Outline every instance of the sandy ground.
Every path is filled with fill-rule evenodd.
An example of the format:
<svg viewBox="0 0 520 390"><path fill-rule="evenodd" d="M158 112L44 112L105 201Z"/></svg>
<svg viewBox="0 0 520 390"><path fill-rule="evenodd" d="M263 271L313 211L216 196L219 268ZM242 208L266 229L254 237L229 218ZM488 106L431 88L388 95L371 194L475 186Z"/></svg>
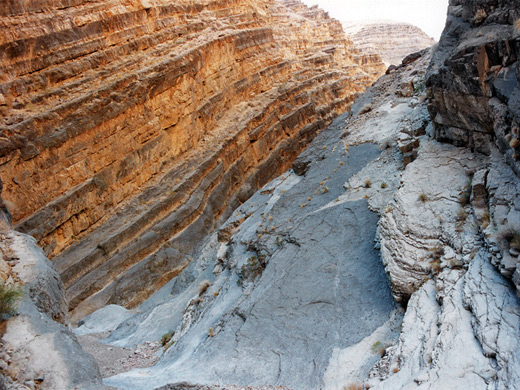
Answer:
<svg viewBox="0 0 520 390"><path fill-rule="evenodd" d="M78 336L78 339L84 350L92 355L98 363L102 377L104 378L128 371L134 368L148 367L154 365L159 358L157 353L162 348L160 342L147 342L134 349L117 347L101 343L98 341L109 336L110 332Z"/></svg>

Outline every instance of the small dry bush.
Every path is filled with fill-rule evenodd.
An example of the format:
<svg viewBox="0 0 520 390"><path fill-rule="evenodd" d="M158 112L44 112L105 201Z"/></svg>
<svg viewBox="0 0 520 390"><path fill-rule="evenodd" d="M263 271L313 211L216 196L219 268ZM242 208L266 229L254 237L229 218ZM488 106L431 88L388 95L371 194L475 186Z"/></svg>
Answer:
<svg viewBox="0 0 520 390"><path fill-rule="evenodd" d="M170 341L173 335L173 332L172 331L165 333L161 338L161 345L163 346L167 345Z"/></svg>
<svg viewBox="0 0 520 390"><path fill-rule="evenodd" d="M201 296L206 292L211 285L211 282L208 280L204 280L199 284L198 291L198 295Z"/></svg>
<svg viewBox="0 0 520 390"><path fill-rule="evenodd" d="M5 320L17 313L17 307L19 302L24 295L23 291L21 287L17 285L7 285L3 282L0 282L0 320Z"/></svg>
<svg viewBox="0 0 520 390"><path fill-rule="evenodd" d="M490 222L490 215L489 211L485 211L482 216L482 228L485 229L489 226Z"/></svg>
<svg viewBox="0 0 520 390"><path fill-rule="evenodd" d="M507 248L511 248L520 251L520 229L512 226L508 226L498 233L498 237L499 241Z"/></svg>
<svg viewBox="0 0 520 390"><path fill-rule="evenodd" d="M436 274L440 273L441 269L441 264L440 260L435 260L430 262L431 269L434 274Z"/></svg>
<svg viewBox="0 0 520 390"><path fill-rule="evenodd" d="M487 17L487 13L483 9L479 9L476 13L474 18L474 22L477 24L481 24Z"/></svg>

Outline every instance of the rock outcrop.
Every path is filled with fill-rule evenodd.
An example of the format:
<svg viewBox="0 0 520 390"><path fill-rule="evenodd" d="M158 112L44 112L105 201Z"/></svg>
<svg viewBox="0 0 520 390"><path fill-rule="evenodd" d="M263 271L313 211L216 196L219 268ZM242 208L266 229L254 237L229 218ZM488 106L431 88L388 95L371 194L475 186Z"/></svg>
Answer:
<svg viewBox="0 0 520 390"><path fill-rule="evenodd" d="M112 302L133 307L182 270L203 236L265 183L288 168L300 151L333 117L349 108L352 100L384 70L378 56L361 54L344 35L340 24L316 7L308 8L297 0L211 1L125 1L121 0L56 2L52 1L25 2L13 0L0 5L0 65L3 69L0 84L1 135L0 140L0 174L4 182L4 197L10 204L16 229L34 236L56 266L65 285L74 319Z"/></svg>
<svg viewBox="0 0 520 390"><path fill-rule="evenodd" d="M373 143L346 146L341 137L346 125L344 115L318 135L294 165L308 167L304 175L288 171L264 187L234 212L212 237L199 258L193 260L163 293L162 303L145 302L140 313L122 322L105 342L115 346L132 347L147 340L159 340L166 332L172 335L160 359L153 367L137 369L105 379L108 385L123 389L176 388L172 383L185 381L202 385L229 384L244 386L285 386L292 389L322 389L332 355L378 331L383 342L395 341L401 316L396 309L378 252L374 245L378 215L369 209L366 198L355 187L348 192L357 195L350 199L342 199L344 183L360 172L367 165L396 164L400 153L394 149L381 150ZM380 355L369 344L364 351L372 365ZM110 317L110 309L104 312L104 318ZM94 322L87 318L84 325Z"/></svg>
<svg viewBox="0 0 520 390"><path fill-rule="evenodd" d="M391 65L400 65L403 59L408 55L432 46L436 43L434 39L430 37L419 28L413 25L401 22L381 21L351 22L343 20L342 24L347 36L352 39L356 46L360 48L367 53L380 55L387 67Z"/></svg>
<svg viewBox="0 0 520 390"><path fill-rule="evenodd" d="M60 389L101 390L106 388L102 383L98 366L92 356L83 351L68 323L68 307L65 296L65 291L59 276L32 237L15 231L3 224L0 233L0 252L2 256L0 262L8 264L8 277L4 284L12 286L20 286L24 294L17 308L17 314L7 319L2 318L0 333L0 388L25 390L36 389L56 390Z"/></svg>
<svg viewBox="0 0 520 390"><path fill-rule="evenodd" d="M259 191L230 218L212 238L200 258L192 262L156 301L142 306L143 312L122 322L105 342L118 346L129 346L160 337L160 330L173 333L172 342L154 367L131 371L107 379L106 383L126 389L160 386L176 388L175 382L198 381L202 384L218 383L283 385L293 388L441 389L449 388L508 389L520 387L520 362L517 358L520 304L513 281L517 259L511 231L503 232L504 221L519 221L518 196L520 181L495 147L490 156L435 141L425 99L424 82L430 54L419 56L412 66L402 67L382 78L351 107L354 115L345 126L338 122L330 129L321 133L293 165L295 172L289 171ZM369 276L364 273L373 249L366 247L373 216L367 207L380 215L374 248L379 250L390 281L392 294L406 310L403 317L384 303L384 283L365 292L364 285L373 283L378 264L371 262ZM370 315L358 317L350 308L364 306L357 302L360 293L373 304ZM335 306L339 324L334 319L329 305ZM346 181L343 190L336 185L340 178ZM342 142L337 138L338 128L343 129ZM341 294L349 297L338 306ZM349 329L348 335L341 333L344 326ZM375 142L382 151L373 150Z"/></svg>
<svg viewBox="0 0 520 390"><path fill-rule="evenodd" d="M479 152L491 154L492 145L496 145L516 172L520 175L520 110L520 86L518 82L520 66L518 55L520 51L520 10L515 0L496 0L483 2L474 0L451 0L448 11L448 20L430 69L430 75L427 82L431 90L432 99L429 108L434 125L436 139L462 146L467 146Z"/></svg>
<svg viewBox="0 0 520 390"><path fill-rule="evenodd" d="M450 1L447 25L431 64L427 83L431 96L429 108L435 130L435 139L466 147L491 156L491 167L484 167L473 175L476 217L484 224L485 242L492 252L493 262L503 275L511 279L520 290L520 262L517 256L520 246L516 244L516 235L520 233L520 206L515 199L519 193L516 181L500 163L499 151L516 174L520 176L520 134L518 129L520 122L520 85L518 81L520 66L518 55L520 51L520 8L512 1L495 1L483 3L469 0Z"/></svg>

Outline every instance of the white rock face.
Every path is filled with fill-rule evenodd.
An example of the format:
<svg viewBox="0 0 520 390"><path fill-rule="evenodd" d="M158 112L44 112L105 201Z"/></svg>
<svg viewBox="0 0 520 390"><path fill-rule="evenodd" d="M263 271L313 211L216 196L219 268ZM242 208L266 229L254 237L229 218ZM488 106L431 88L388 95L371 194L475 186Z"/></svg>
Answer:
<svg viewBox="0 0 520 390"><path fill-rule="evenodd" d="M386 21L377 21L355 22L344 21L342 24L346 33L354 42L359 47L365 52L372 54L380 54L387 66L392 65L400 65L403 58L410 54L429 47L435 44L435 40L430 37L419 28L410 24Z"/></svg>
<svg viewBox="0 0 520 390"><path fill-rule="evenodd" d="M449 260L444 258L445 263L450 262L462 265L465 256L472 250L471 239L464 227L466 219L471 218L466 210L460 205L459 198L466 189L470 181L470 174L485 164L482 158L475 155L468 150L462 149L428 140L423 140L419 152L419 157L406 168L401 179L401 184L387 210L382 214L380 223L381 251L386 270L390 275L394 297L399 301L406 300L426 279L447 265L439 261L446 245L452 247L455 254Z"/></svg>
<svg viewBox="0 0 520 390"><path fill-rule="evenodd" d="M407 165L400 178L399 187L381 214L379 233L382 257L392 285L392 291L396 299L408 304L399 340L374 367L365 383L372 389L508 389L519 388L520 370L518 336L520 332L520 302L511 281L515 282L518 260L502 232L520 225L519 179L496 150L488 157L472 153L468 150L437 143L422 135L415 160Z"/></svg>
<svg viewBox="0 0 520 390"><path fill-rule="evenodd" d="M5 322L5 331L1 339L3 350L0 357L0 362L9 361L4 367L3 373L8 379L7 388L24 390L36 388L50 390L96 390L105 388L101 381L99 370L92 356L84 352L67 324L67 305L61 280L49 261L32 237L11 230L0 234L0 247L3 253L8 253L18 261L13 270L23 284L24 296L18 308L18 314Z"/></svg>

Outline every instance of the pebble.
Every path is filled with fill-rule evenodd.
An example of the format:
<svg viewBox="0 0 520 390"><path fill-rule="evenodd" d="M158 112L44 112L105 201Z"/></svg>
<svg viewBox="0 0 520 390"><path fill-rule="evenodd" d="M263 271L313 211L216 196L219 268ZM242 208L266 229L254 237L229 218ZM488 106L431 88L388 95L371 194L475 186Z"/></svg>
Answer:
<svg viewBox="0 0 520 390"><path fill-rule="evenodd" d="M513 248L510 248L509 250L509 254L514 257L518 257L520 254L520 253L517 249Z"/></svg>

